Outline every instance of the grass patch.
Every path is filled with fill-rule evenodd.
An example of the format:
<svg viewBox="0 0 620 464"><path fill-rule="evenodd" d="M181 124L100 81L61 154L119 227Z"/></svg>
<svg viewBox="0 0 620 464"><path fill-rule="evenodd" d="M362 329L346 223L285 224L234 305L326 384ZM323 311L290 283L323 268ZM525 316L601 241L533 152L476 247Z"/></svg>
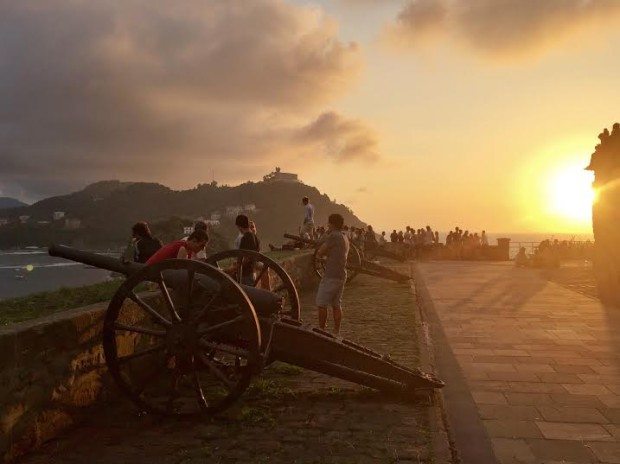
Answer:
<svg viewBox="0 0 620 464"><path fill-rule="evenodd" d="M275 419L268 409L260 407L244 406L241 410L239 418L241 422L248 424L259 425L257 424L272 426L276 423Z"/></svg>
<svg viewBox="0 0 620 464"><path fill-rule="evenodd" d="M274 400L278 399L291 398L295 396L295 393L289 388L280 383L273 380L262 378L258 378L252 382L246 393L246 398L254 400Z"/></svg>
<svg viewBox="0 0 620 464"><path fill-rule="evenodd" d="M287 377L291 377L300 375L304 370L300 367L288 364L277 362L275 362L268 368L269 372L275 374Z"/></svg>
<svg viewBox="0 0 620 464"><path fill-rule="evenodd" d="M88 305L109 300L117 290L122 280L112 280L91 285L74 288L64 288L54 291L37 293L28 296L9 299L0 301L0 326L24 321L70 309Z"/></svg>

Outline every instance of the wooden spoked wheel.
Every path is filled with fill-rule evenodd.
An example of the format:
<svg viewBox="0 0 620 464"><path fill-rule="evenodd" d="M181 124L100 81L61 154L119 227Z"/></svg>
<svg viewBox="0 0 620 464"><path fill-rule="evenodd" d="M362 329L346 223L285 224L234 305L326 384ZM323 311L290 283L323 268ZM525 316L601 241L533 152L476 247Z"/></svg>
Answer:
<svg viewBox="0 0 620 464"><path fill-rule="evenodd" d="M103 341L106 363L113 378L120 388L142 411L168 415L192 416L219 412L236 400L248 386L252 375L261 369L261 336L259 323L252 304L240 286L226 274L207 264L190 260L173 259L147 266L126 280L113 297L105 315Z"/></svg>
<svg viewBox="0 0 620 464"><path fill-rule="evenodd" d="M357 276L362 264L362 255L359 249L351 243L349 249L346 266L347 268L347 283ZM317 256L318 248L314 250L313 261L313 265L315 273L319 278L322 278L325 272L325 258Z"/></svg>
<svg viewBox="0 0 620 464"><path fill-rule="evenodd" d="M285 269L275 261L261 253L249 250L232 249L213 254L207 258L206 262L220 269L231 272L231 275L238 283L271 291L283 299L281 315L297 320L300 320L300 302L298 292L292 279ZM251 272L246 271L246 277L242 275L242 265L252 267Z"/></svg>

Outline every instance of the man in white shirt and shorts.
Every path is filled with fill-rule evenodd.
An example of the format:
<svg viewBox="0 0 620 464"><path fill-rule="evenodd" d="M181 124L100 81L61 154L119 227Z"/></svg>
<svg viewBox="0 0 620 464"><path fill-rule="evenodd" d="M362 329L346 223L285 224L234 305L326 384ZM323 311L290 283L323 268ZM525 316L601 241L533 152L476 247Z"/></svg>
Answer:
<svg viewBox="0 0 620 464"><path fill-rule="evenodd" d="M328 220L328 232L325 237L317 252L319 258L325 257L325 271L318 288L316 298L316 304L318 309L319 325L323 331L326 327L328 306L332 306L334 321L334 334L338 337L342 318L342 297L347 275L346 266L349 249L349 240L342 231L344 223L343 217L339 214L331 214Z"/></svg>

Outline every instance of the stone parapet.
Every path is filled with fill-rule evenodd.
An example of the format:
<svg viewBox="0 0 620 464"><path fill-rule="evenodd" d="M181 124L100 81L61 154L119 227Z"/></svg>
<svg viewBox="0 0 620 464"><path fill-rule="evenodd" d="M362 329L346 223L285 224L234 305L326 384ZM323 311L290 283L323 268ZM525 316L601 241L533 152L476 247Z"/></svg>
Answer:
<svg viewBox="0 0 620 464"><path fill-rule="evenodd" d="M94 404L108 401L119 394L107 374L102 344L102 331L107 302L61 312L48 316L0 328L0 451L4 462L9 462L56 436L62 431L80 422ZM312 254L308 252L280 258L273 256L291 276L299 291L313 288L317 281L312 272Z"/></svg>

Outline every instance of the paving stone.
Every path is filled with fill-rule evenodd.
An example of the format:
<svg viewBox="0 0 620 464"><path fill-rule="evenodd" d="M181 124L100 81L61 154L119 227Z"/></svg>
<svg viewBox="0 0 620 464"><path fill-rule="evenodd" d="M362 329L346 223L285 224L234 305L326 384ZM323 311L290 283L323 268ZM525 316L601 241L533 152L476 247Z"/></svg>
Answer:
<svg viewBox="0 0 620 464"><path fill-rule="evenodd" d="M589 446L579 441L556 440L534 439L528 439L527 443L536 458L536 463L541 464L546 462L575 463L587 463L596 462L596 459Z"/></svg>
<svg viewBox="0 0 620 464"><path fill-rule="evenodd" d="M599 443L594 442L588 444L591 448L594 453L599 460L604 463L620 464L620 443Z"/></svg>
<svg viewBox="0 0 620 464"><path fill-rule="evenodd" d="M508 388L504 389L514 392L533 393L566 393L566 389L562 385L556 384L552 384L541 382L510 382Z"/></svg>
<svg viewBox="0 0 620 464"><path fill-rule="evenodd" d="M588 440L611 440L612 438L610 434L605 428L600 425L594 424L570 423L562 422L549 422L535 421L545 438L555 440L575 440L579 441Z"/></svg>
<svg viewBox="0 0 620 464"><path fill-rule="evenodd" d="M533 421L506 420L507 419L493 419L491 420L484 420L483 422L490 437L505 438L542 438L542 435L539 429Z"/></svg>
<svg viewBox="0 0 620 464"><path fill-rule="evenodd" d="M485 391L472 391L471 393L474 400L477 404L491 404L496 405L507 404L506 399L502 393L493 392Z"/></svg>
<svg viewBox="0 0 620 464"><path fill-rule="evenodd" d="M592 408L586 408L570 406L561 406L539 405L538 410L546 422L570 422L574 423L578 422L589 423L597 423L602 424L609 423L608 419L596 409Z"/></svg>
<svg viewBox="0 0 620 464"><path fill-rule="evenodd" d="M536 458L525 440L500 438L492 438L492 443L493 449L496 456L501 464L536 464Z"/></svg>
<svg viewBox="0 0 620 464"><path fill-rule="evenodd" d="M549 394L539 393L527 393L509 392L505 394L505 395L509 403L513 405L530 405L551 404L552 400Z"/></svg>
<svg viewBox="0 0 620 464"><path fill-rule="evenodd" d="M534 420L543 418L535 406L495 405L480 404L478 408L481 418L486 419L500 419L523 420Z"/></svg>
<svg viewBox="0 0 620 464"><path fill-rule="evenodd" d="M590 384L563 384L564 388L570 393L576 395L607 395L611 393L606 387L602 385Z"/></svg>

